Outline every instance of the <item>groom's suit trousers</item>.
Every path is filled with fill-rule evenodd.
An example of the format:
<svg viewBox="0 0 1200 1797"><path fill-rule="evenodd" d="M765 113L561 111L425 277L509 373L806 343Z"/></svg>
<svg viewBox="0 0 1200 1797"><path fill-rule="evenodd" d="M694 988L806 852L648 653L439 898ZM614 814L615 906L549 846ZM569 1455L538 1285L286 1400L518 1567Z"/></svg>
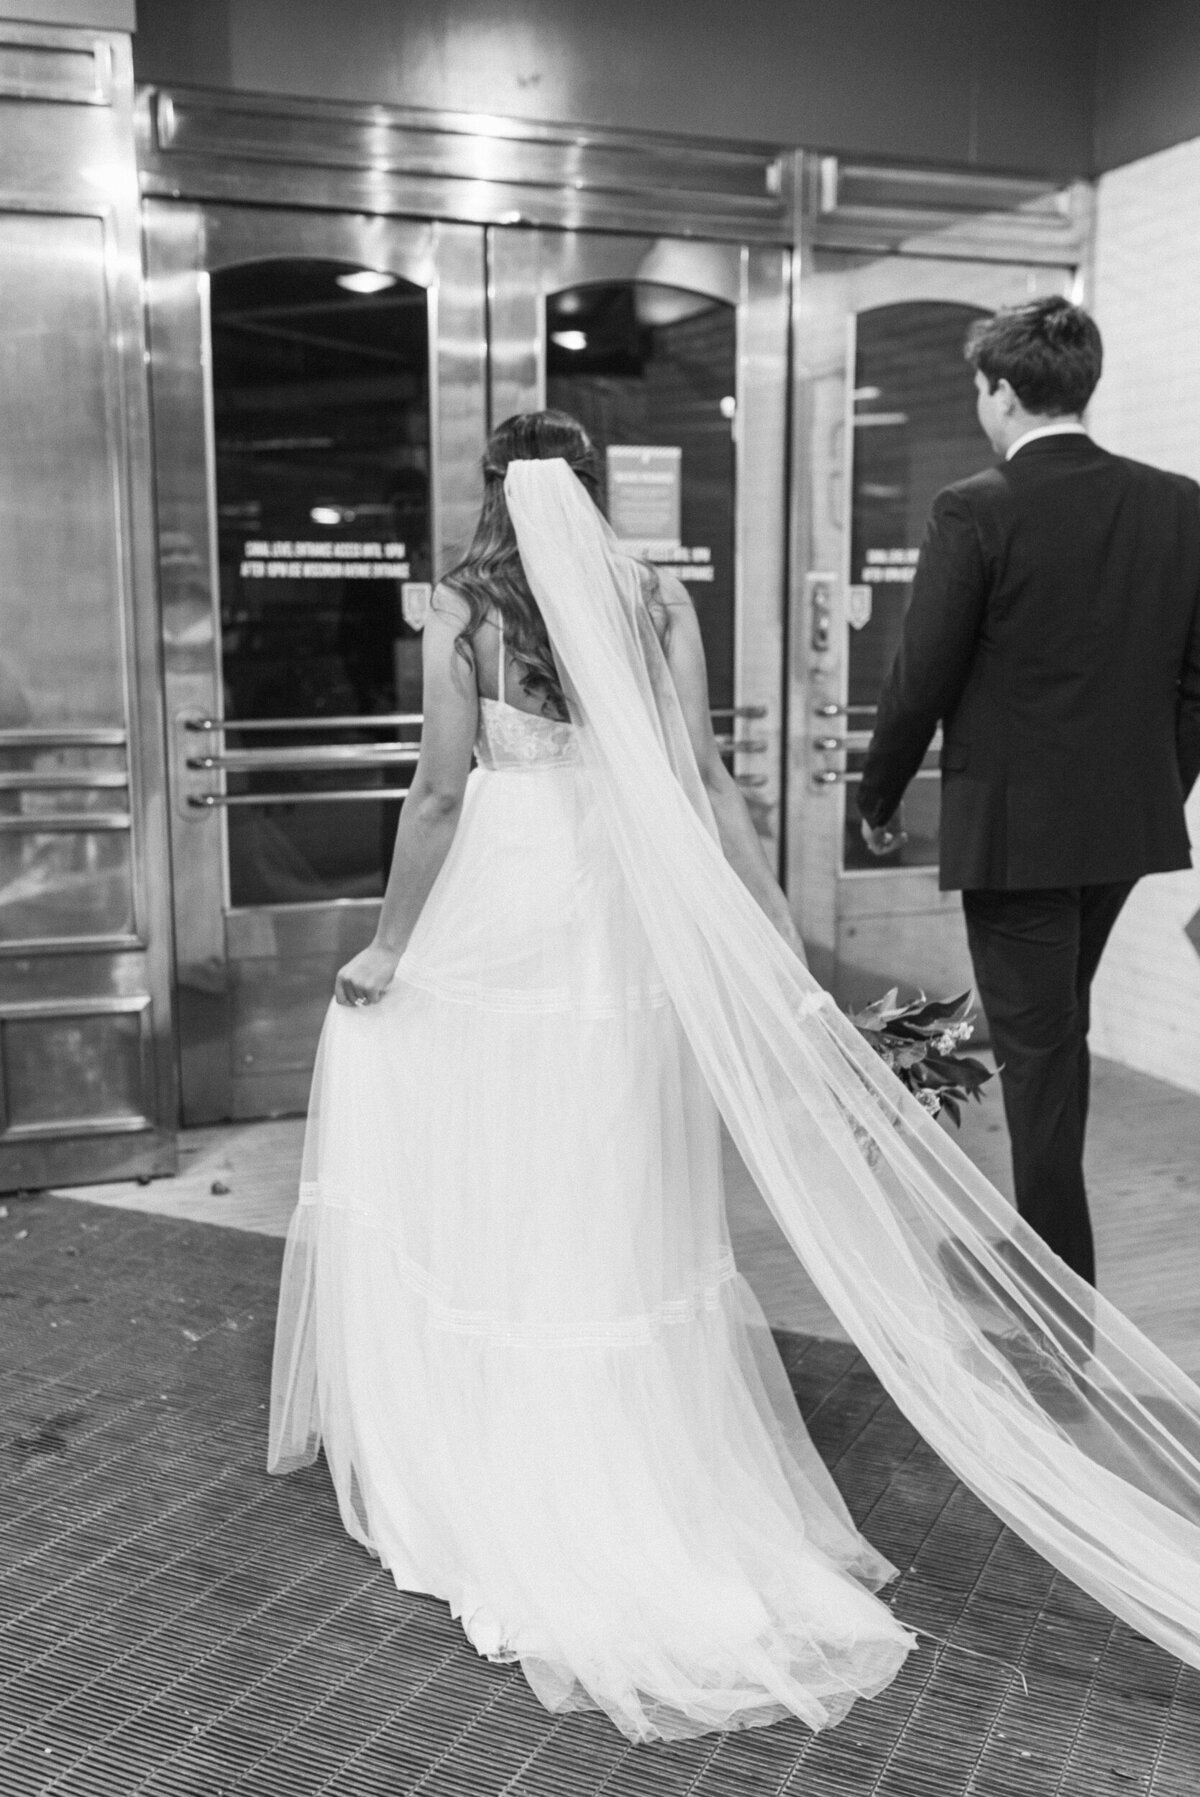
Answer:
<svg viewBox="0 0 1200 1797"><path fill-rule="evenodd" d="M1088 1038L1091 985L1108 937L1133 883L1122 882L1062 888L963 891L962 899L976 980L997 1060L1010 1139L1016 1202L1021 1215L1072 1269L1090 1283L1095 1284L1094 1248L1084 1180L1083 1158L1090 1089Z"/></svg>

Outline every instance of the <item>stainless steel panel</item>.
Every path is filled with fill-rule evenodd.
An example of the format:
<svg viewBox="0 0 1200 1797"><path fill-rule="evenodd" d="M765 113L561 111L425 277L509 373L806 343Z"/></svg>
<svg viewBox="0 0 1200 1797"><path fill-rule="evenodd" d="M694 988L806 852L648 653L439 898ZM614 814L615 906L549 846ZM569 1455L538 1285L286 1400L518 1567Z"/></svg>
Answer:
<svg viewBox="0 0 1200 1797"><path fill-rule="evenodd" d="M809 158L805 187L810 241L821 248L969 257L976 260L1061 264L1077 262L1086 253L1094 203L1090 184L984 173L847 162L835 157Z"/></svg>
<svg viewBox="0 0 1200 1797"><path fill-rule="evenodd" d="M10 472L0 504L0 1002L8 1011L9 1082L24 1139L0 1139L0 1188L55 1178L77 1181L112 1171L163 1171L172 1159L168 1126L174 1119L169 980L170 939L149 489L150 484L136 177L132 132L132 67L127 36L32 26L0 26L0 89L5 90L5 155L0 173L0 364L5 390ZM139 1009L137 1054L114 1050L109 1091L94 1022L65 1026L64 1014L126 998ZM126 1137L93 1154L98 1130Z"/></svg>
<svg viewBox="0 0 1200 1797"><path fill-rule="evenodd" d="M257 1078L291 1073L306 1089L311 1075L313 1052L332 994L332 981L337 965L332 957L283 958L277 952L264 959L239 959L230 964L235 994L233 1036L229 1047L235 1068L235 1086L246 1077Z"/></svg>
<svg viewBox="0 0 1200 1797"><path fill-rule="evenodd" d="M34 751L49 749L124 747L127 742L127 733L123 727L100 729L50 729L32 728L11 728L0 730L0 750L19 749Z"/></svg>
<svg viewBox="0 0 1200 1797"><path fill-rule="evenodd" d="M5 625L0 652L0 727L123 725L125 715L125 676L122 639L121 545L114 513L104 224L100 219L9 215L0 215L0 383L5 394L7 474L0 496L0 587L5 595ZM58 602L48 615L48 595Z"/></svg>
<svg viewBox="0 0 1200 1797"><path fill-rule="evenodd" d="M107 106L112 103L113 77L112 54L106 39L82 45L75 33L54 34L37 26L23 33L6 23L0 25L0 95L11 99Z"/></svg>
<svg viewBox="0 0 1200 1797"><path fill-rule="evenodd" d="M153 1127L144 1105L150 1079L149 997L136 999L0 1005L0 1146L16 1137L71 1135L80 1136Z"/></svg>
<svg viewBox="0 0 1200 1797"><path fill-rule="evenodd" d="M197 92L152 90L143 96L139 114L139 150L146 193L393 214L423 215L493 224L535 223L569 228L632 229L764 241L784 238L790 217L792 160L772 146L732 145L643 133L487 119L472 115Z"/></svg>
<svg viewBox="0 0 1200 1797"><path fill-rule="evenodd" d="M93 817L62 818L56 830L43 819L0 817L0 930L6 955L26 953L30 942L54 940L64 944L79 938L90 942L109 937L127 939L136 934L130 819L126 816L105 828L106 819Z"/></svg>
<svg viewBox="0 0 1200 1797"><path fill-rule="evenodd" d="M122 770L100 770L73 772L59 770L28 773L0 772L0 792L45 791L56 789L104 789L125 788L128 784L128 775Z"/></svg>
<svg viewBox="0 0 1200 1797"><path fill-rule="evenodd" d="M322 904L272 907L264 906L229 913L225 934L231 961L250 961L320 959L338 966L359 950L372 936L379 916L379 901L367 900ZM332 993L331 974L323 988L325 1004Z"/></svg>
<svg viewBox="0 0 1200 1797"><path fill-rule="evenodd" d="M597 187L623 191L646 188L678 193L721 194L752 202L777 205L779 181L777 152L633 134L458 115L308 103L301 108L226 95L160 92L154 110L157 148L185 155L212 155L320 166L366 168L381 174L404 173L534 185Z"/></svg>
<svg viewBox="0 0 1200 1797"><path fill-rule="evenodd" d="M131 831L133 819L128 812L65 810L57 813L48 807L41 812L31 812L18 816L0 817L0 834L32 834Z"/></svg>
<svg viewBox="0 0 1200 1797"><path fill-rule="evenodd" d="M737 414L738 496L738 545L735 692L737 706L757 712L753 727L736 733L753 743L735 756L734 771L746 792L759 834L777 871L781 864L785 773L784 667L786 602L789 341L792 259L790 251L751 246L742 251L740 282ZM747 761L748 753L763 755L761 761Z"/></svg>
<svg viewBox="0 0 1200 1797"><path fill-rule="evenodd" d="M81 941L73 955L54 942L24 945L22 953L14 955L3 966L0 1006L19 1007L24 1013L43 1005L56 1008L107 1003L115 998L140 1005L146 996L144 951L135 940L110 953L96 953L93 946Z"/></svg>
<svg viewBox="0 0 1200 1797"><path fill-rule="evenodd" d="M544 287L542 269L543 233L534 230L512 229L487 232L490 352L489 385L489 429L493 429L510 416L542 408L545 394Z"/></svg>
<svg viewBox="0 0 1200 1797"><path fill-rule="evenodd" d="M223 837L219 819L188 812L180 796L186 789L185 761L195 744L183 727L188 715L220 716L215 609L215 524L210 481L203 217L189 208L151 207L146 216L147 290L155 441L163 675L169 719L168 752L172 796L171 827L172 892L175 906L176 998L184 1120L188 1120L189 1094L198 1088L215 1096L199 1113L207 1119L226 1115L228 1022L222 918L224 892Z"/></svg>
<svg viewBox="0 0 1200 1797"><path fill-rule="evenodd" d="M433 426L435 548L439 572L461 559L471 538L482 498L481 464L488 426L486 373L488 352L483 234L472 228L442 223L435 228L436 281L432 324L434 405Z"/></svg>

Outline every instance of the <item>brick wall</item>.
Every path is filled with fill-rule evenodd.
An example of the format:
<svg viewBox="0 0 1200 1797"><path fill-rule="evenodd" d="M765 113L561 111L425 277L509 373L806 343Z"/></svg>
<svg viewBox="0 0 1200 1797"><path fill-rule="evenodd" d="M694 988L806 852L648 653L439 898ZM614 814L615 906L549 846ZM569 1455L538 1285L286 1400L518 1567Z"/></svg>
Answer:
<svg viewBox="0 0 1200 1797"><path fill-rule="evenodd" d="M1199 138L1105 174L1099 184L1093 308L1105 339L1106 370L1089 417L1093 434L1106 448L1200 478L1200 142ZM1200 1093L1200 952L1184 933L1189 920L1200 915L1200 869L1146 879L1138 885L1115 930L1096 984L1092 1043L1096 1052ZM1200 862L1200 785L1188 808L1190 832Z"/></svg>

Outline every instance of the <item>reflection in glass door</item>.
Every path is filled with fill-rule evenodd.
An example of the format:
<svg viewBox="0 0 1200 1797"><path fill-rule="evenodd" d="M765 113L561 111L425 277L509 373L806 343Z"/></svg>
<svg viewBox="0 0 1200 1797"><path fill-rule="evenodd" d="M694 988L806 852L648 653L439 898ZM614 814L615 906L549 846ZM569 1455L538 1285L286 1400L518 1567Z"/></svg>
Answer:
<svg viewBox="0 0 1200 1797"><path fill-rule="evenodd" d="M973 380L962 350L973 318L1040 293L1069 290L1073 273L1061 267L826 250L813 254L803 291L797 353L806 440L799 445L802 605L796 620L792 720L796 778L791 790L788 879L815 972L842 1002L860 1003L896 984L949 993L971 986L972 976L957 894L942 894L937 885L939 790L936 740L905 799L906 847L883 862L866 855L854 798L881 688L896 651L930 504L939 489L988 465L992 454L975 418Z"/></svg>
<svg viewBox="0 0 1200 1797"><path fill-rule="evenodd" d="M473 227L246 208L183 208L163 203L147 209L166 684L170 721L180 1062L185 1122L301 1111L335 969L371 937L420 732L420 631L436 572L459 553L478 507L478 466L485 435L483 232Z"/></svg>

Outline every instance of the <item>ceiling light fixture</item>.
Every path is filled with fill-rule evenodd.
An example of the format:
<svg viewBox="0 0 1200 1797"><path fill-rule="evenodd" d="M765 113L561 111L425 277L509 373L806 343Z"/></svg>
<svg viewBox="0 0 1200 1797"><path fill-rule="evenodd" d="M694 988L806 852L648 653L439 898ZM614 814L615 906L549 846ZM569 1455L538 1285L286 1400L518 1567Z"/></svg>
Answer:
<svg viewBox="0 0 1200 1797"><path fill-rule="evenodd" d="M349 273L341 274L336 277L337 284L346 290L354 293L367 295L385 291L397 283L397 276L379 270L361 269Z"/></svg>
<svg viewBox="0 0 1200 1797"><path fill-rule="evenodd" d="M585 332L577 330L566 330L552 333L551 340L557 346L570 352L578 352L586 350L589 341Z"/></svg>

